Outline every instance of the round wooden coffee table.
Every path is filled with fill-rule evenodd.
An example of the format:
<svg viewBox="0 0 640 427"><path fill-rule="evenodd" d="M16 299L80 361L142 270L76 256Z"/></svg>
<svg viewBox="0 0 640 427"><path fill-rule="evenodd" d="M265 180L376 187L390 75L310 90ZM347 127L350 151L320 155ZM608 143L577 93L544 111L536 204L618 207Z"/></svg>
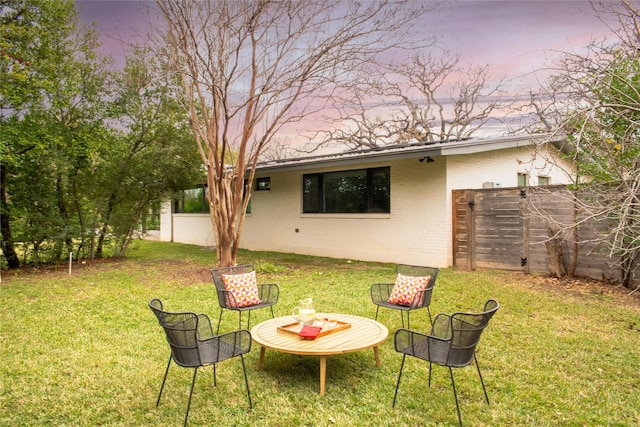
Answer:
<svg viewBox="0 0 640 427"><path fill-rule="evenodd" d="M320 395L325 396L326 362L328 356L359 351L373 348L376 367L380 366L378 346L388 338L388 329L380 323L371 319L357 316L342 314L322 314L323 317L335 318L340 322L351 324L349 328L341 330L310 340L301 339L297 334L277 330L281 327L294 323L293 316L285 316L262 322L252 328L251 333L254 342L261 346L258 369L262 370L266 348L281 352L299 355L320 356Z"/></svg>

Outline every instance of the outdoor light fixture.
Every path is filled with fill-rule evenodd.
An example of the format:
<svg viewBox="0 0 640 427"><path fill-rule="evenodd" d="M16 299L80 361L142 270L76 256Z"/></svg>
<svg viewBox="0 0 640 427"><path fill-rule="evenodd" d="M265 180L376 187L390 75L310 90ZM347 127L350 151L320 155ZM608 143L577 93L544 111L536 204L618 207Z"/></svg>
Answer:
<svg viewBox="0 0 640 427"><path fill-rule="evenodd" d="M431 163L435 162L435 160L429 156L425 156L427 157L420 158L419 161L420 162L422 163L423 162L426 160L427 163Z"/></svg>

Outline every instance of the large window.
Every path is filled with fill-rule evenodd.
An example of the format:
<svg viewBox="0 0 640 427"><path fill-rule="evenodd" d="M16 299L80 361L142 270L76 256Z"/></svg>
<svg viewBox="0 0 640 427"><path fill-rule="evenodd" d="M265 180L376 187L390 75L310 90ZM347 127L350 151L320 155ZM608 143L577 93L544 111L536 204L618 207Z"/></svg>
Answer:
<svg viewBox="0 0 640 427"><path fill-rule="evenodd" d="M390 213L390 167L381 168L365 169L325 173L307 174L303 176L303 213Z"/></svg>

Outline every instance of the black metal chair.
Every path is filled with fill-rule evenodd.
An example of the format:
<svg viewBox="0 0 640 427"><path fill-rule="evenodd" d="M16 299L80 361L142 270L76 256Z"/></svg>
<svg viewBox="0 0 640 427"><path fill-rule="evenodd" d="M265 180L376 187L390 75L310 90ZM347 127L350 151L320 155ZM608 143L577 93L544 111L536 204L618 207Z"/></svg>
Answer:
<svg viewBox="0 0 640 427"><path fill-rule="evenodd" d="M171 352L156 404L156 408L159 404L172 359L179 366L194 369L188 404L183 424L187 425L191 401L198 368L213 364L214 386L217 386L216 371L216 363L239 356L242 363L250 410L252 406L249 385L243 355L250 351L252 340L248 330L240 330L214 336L209 318L205 315L188 312L168 312L163 310L162 302L158 299L151 299L148 304L164 330Z"/></svg>
<svg viewBox="0 0 640 427"><path fill-rule="evenodd" d="M401 315L402 323L402 327L405 328L403 312L407 312L407 328L410 328L410 321L409 316L411 311L426 308L431 322L432 320L429 307L439 268L428 267L400 264L396 266L396 277L400 275L414 277L430 277L425 288L415 294L409 305L400 305L389 302L395 283L385 283L373 284L370 289L372 302L376 305L376 311L375 320L378 319L379 308L382 307L399 310Z"/></svg>
<svg viewBox="0 0 640 427"><path fill-rule="evenodd" d="M256 270L252 264L243 264L238 266L216 268L210 270L216 290L219 305L221 309L218 322L216 333L218 333L222 317L224 310L238 311L238 329L242 329L242 313L246 311L248 315L247 326L248 330L250 326L250 316L252 310L270 307L272 316L275 317L273 307L277 304L279 297L279 286L276 284L257 284L260 303L245 307L239 307L233 294L226 288L222 275L229 275L246 274Z"/></svg>
<svg viewBox="0 0 640 427"><path fill-rule="evenodd" d="M429 362L429 387L431 382L431 372L432 364L444 366L449 368L456 405L459 423L462 425L459 405L452 368L460 368L468 365L475 361L487 404L489 404L489 400L476 356L475 350L482 332L487 326L489 321L499 308L498 301L491 299L485 303L483 313L455 313L451 315L438 314L433 322L430 335L405 329L399 329L395 334L395 350L403 355L402 361L398 377L393 403L395 405L406 356L412 356Z"/></svg>

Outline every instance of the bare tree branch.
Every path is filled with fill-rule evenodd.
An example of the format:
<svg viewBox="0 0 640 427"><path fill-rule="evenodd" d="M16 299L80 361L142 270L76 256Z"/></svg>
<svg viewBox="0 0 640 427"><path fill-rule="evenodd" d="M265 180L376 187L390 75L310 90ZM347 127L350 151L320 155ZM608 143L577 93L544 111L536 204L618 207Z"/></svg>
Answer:
<svg viewBox="0 0 640 427"><path fill-rule="evenodd" d="M361 147L373 148L377 146L413 142L428 142L464 139L470 137L490 119L493 112L508 105L501 91L503 81L491 82L488 66L470 66L464 69L460 63L460 58L447 52L437 55L426 53L418 54L405 61L379 65L377 69L372 69L366 78L350 88L341 100L340 115L328 119L334 127L313 136L321 138L324 144L338 141L353 149Z"/></svg>
<svg viewBox="0 0 640 427"><path fill-rule="evenodd" d="M611 24L612 35L611 39L591 42L585 53L567 52L557 61L554 74L542 92L533 96L530 106L537 120L533 121L532 130L543 129L566 138L565 152L578 168L574 189L586 192L590 197L574 201L581 218L573 224L557 224L561 233L576 235L571 231L591 222L599 224L591 238L608 247L611 263L623 272L623 284L627 286L640 269L640 160L640 143L638 139L640 132L640 86L638 78L640 74L639 2L625 1L621 3L593 2L594 10L605 23L618 22L617 26ZM539 212L547 221L553 221L549 216Z"/></svg>
<svg viewBox="0 0 640 427"><path fill-rule="evenodd" d="M206 167L211 217L217 244L219 265L233 265L235 261L256 165L261 155L284 128L324 109L339 87L345 87L357 79L364 67L378 56L396 47L408 46L412 40L413 23L438 4L393 0L367 2L310 0L302 1L248 0L209 1L165 0L158 3L166 25L163 48L169 63L180 78L184 90L178 94L188 112L201 157Z"/></svg>

